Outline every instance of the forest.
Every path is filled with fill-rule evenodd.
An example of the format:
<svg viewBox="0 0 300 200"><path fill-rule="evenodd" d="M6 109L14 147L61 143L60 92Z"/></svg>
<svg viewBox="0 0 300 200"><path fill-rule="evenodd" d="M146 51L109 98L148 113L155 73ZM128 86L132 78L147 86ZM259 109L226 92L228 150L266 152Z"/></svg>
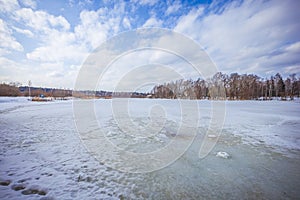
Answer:
<svg viewBox="0 0 300 200"><path fill-rule="evenodd" d="M291 74L284 80L279 73L269 78L262 78L256 75L250 74L243 74L233 73L229 75L219 72L211 78L204 80L200 78L196 80L183 80L183 79L158 85L153 88L151 92L153 98L164 98L173 99L177 98L184 99L217 99L240 100L270 100L276 98L284 100L288 98L292 100L295 97L299 97L300 93L300 78L296 78L296 74Z"/></svg>
<svg viewBox="0 0 300 200"><path fill-rule="evenodd" d="M250 74L243 74L233 73L229 75L219 72L212 77L206 80L199 78L196 80L182 80L184 79L169 82L155 86L150 93L128 92L93 91L75 91L68 89L45 88L31 87L31 96L38 96L42 94L47 97L66 97L73 96L81 98L91 97L92 98L129 98L152 98L181 99L206 99L239 100L269 100L277 98L282 100L293 99L300 96L300 77L296 77L296 74L291 74L285 80L279 73L269 78L262 78L256 75ZM29 96L29 87L14 83L2 83L0 86L0 96Z"/></svg>
<svg viewBox="0 0 300 200"><path fill-rule="evenodd" d="M17 82L11 82L9 83L0 83L0 96L29 96L29 88L28 86L21 86L21 84ZM42 95L46 97L68 97L72 96L72 90L68 89L45 88L39 87L30 87L31 94L30 95L33 97Z"/></svg>

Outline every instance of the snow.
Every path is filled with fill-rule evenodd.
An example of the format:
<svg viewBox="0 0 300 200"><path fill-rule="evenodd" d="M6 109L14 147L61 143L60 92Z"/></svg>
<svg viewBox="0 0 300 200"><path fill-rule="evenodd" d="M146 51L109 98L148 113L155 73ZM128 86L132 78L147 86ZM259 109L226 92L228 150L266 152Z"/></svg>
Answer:
<svg viewBox="0 0 300 200"><path fill-rule="evenodd" d="M231 156L226 152L218 152L216 155L216 156L222 158L227 159Z"/></svg>
<svg viewBox="0 0 300 200"><path fill-rule="evenodd" d="M211 120L211 102L207 100L197 101L200 119L197 128L197 134L192 144L185 153L172 164L160 170L148 173L128 173L117 170L108 165L111 158L107 155L103 160L98 160L89 151L81 140L76 128L72 101L31 102L24 98L18 98L0 97L0 199L179 199L295 199L300 196L299 188L300 182L299 168L300 164L300 101L226 101L226 116L221 136L212 133L207 136L210 141L218 141L212 151L203 159L199 159L198 154ZM141 132L151 120L151 115L157 118L157 124L162 118L162 114L166 116L164 127L155 134L150 134L152 130L157 131L156 127L152 127L146 138L137 131L134 136L121 134L112 112L111 100L95 100L95 112L99 127L91 127L85 131L87 135L101 128L107 138L129 151L146 153L163 147L176 137L182 114L177 100L139 99L130 99L129 111L132 119L125 122L136 125ZM215 155L228 155L231 159L221 159ZM158 113L150 113L153 107L158 108ZM184 100L186 104L194 104L195 101ZM126 131L133 129L125 126ZM178 139L187 140L186 136ZM160 107L164 113L159 112Z"/></svg>
<svg viewBox="0 0 300 200"><path fill-rule="evenodd" d="M224 128L226 130L231 130L233 134L237 135L242 137L245 143L256 144L262 143L273 148L280 153L284 153L288 150L300 150L300 136L299 132L300 128L300 116L299 112L300 102L270 101L271 102L241 101L237 102L227 102L227 106L231 108L227 113L226 122Z"/></svg>

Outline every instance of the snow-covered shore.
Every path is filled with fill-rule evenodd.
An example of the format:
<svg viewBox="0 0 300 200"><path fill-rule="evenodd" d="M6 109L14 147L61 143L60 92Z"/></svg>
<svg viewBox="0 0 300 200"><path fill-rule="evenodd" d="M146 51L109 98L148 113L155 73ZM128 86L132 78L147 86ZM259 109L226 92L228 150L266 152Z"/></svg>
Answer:
<svg viewBox="0 0 300 200"><path fill-rule="evenodd" d="M294 199L300 196L299 188L300 182L300 113L300 103L296 101L287 102L279 101L226 101L226 116L222 133L214 149L203 159L199 159L198 153L210 120L210 101L198 101L200 120L196 138L190 148L174 163L160 170L143 174L120 172L95 159L87 150L81 141L76 129L74 121L72 101L34 103L22 98L0 98L0 199L204 199ZM133 107L133 115L143 117L144 110L148 105L157 104L162 105L169 114L168 118L174 122L180 119L180 113L176 106L176 100L138 99L132 99ZM95 100L96 116L107 126L102 129L107 131L108 136L113 138L118 134L116 124L112 123L113 116L110 110L110 100ZM162 132L154 138L153 144L161 145L171 136ZM218 152L227 152L230 156L227 160L216 156ZM143 121L138 121L134 123L146 123Z"/></svg>

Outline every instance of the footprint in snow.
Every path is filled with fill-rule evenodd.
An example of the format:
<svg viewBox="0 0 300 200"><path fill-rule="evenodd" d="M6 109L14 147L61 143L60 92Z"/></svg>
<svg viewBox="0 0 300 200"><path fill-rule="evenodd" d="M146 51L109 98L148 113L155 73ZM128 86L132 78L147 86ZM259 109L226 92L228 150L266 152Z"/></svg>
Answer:
<svg viewBox="0 0 300 200"><path fill-rule="evenodd" d="M13 184L11 188L16 191L22 190L26 188L25 185L19 184L15 184L14 186Z"/></svg>
<svg viewBox="0 0 300 200"><path fill-rule="evenodd" d="M9 180L0 180L0 185L2 186L6 186L10 185L11 181Z"/></svg>
<svg viewBox="0 0 300 200"><path fill-rule="evenodd" d="M47 192L46 191L33 188L29 189L27 189L22 191L21 193L24 195L29 195L34 194L43 195L43 196L47 194Z"/></svg>

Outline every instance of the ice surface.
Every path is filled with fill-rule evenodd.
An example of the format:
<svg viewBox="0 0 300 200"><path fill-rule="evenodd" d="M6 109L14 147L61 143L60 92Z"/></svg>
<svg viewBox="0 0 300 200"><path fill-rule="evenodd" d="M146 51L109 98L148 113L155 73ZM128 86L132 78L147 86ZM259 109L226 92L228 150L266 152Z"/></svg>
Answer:
<svg viewBox="0 0 300 200"><path fill-rule="evenodd" d="M236 102L227 102L228 107L226 121L224 128L224 130L232 131L233 134L241 136L244 142L248 142L251 144L257 144L262 143L273 148L280 153L284 153L289 150L300 150L300 115L299 111L300 105L298 101L293 102L275 101L268 102L242 101L238 101Z"/></svg>
<svg viewBox="0 0 300 200"><path fill-rule="evenodd" d="M149 173L139 174L121 172L110 167L105 163L107 158L102 161L96 160L94 156L89 153L81 141L76 129L73 113L72 101L55 102L30 102L23 98L16 98L0 97L0 199L40 199L44 198L53 199L297 199L300 195L299 189L300 181L300 132L300 101L287 102L277 101L265 102L257 101L232 101L226 102L226 116L222 134L212 152L203 159L199 159L198 153L211 119L211 101L198 101L200 122L198 122L197 135L191 147L174 163L160 170ZM150 108L154 105L161 106L167 115L165 125L157 134L147 137L142 136L131 138L121 132L111 110L111 100L96 100L94 105L99 127L90 127L87 133L96 131L100 128L106 133L106 137L126 150L131 151L147 152L165 146L175 136L182 116L180 108L175 100L130 99L129 113L132 118L130 123L143 129L147 126L151 117ZM230 155L230 159L221 159L216 156L218 152L226 152ZM211 141L217 138L208 136Z"/></svg>
<svg viewBox="0 0 300 200"><path fill-rule="evenodd" d="M219 152L215 155L218 157L225 158L223 159L227 159L231 156L226 152Z"/></svg>

